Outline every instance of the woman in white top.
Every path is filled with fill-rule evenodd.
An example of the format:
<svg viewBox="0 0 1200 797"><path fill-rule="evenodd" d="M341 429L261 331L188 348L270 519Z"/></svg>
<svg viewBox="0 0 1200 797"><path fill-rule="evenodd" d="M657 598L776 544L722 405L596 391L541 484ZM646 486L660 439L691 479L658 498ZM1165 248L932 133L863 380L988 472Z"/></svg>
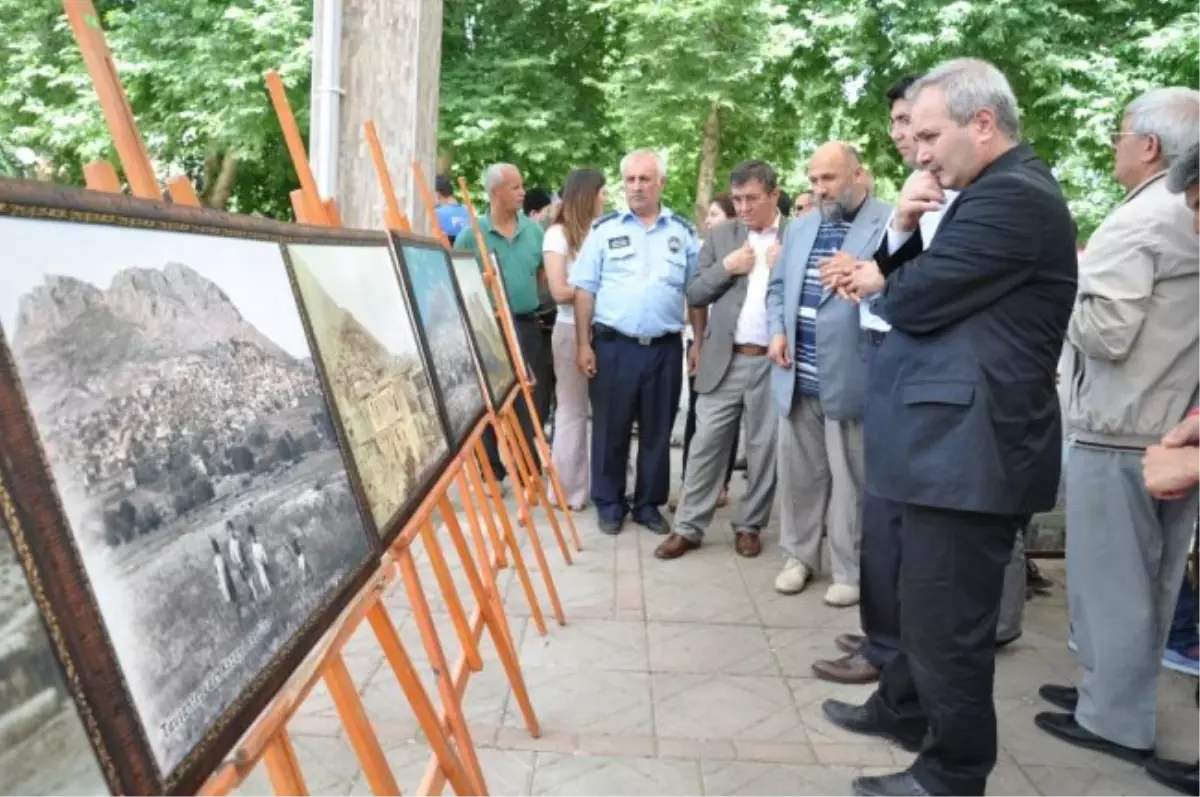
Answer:
<svg viewBox="0 0 1200 797"><path fill-rule="evenodd" d="M558 303L556 321L552 336L552 346L556 396L552 457L571 511L578 511L588 504L589 489L588 412L588 379L577 369L575 328L573 309L575 290L568 282L570 266L583 243L594 220L603 213L606 201L605 178L601 172L590 169L575 169L568 175L560 204L555 208L550 225L544 236L543 257L548 286L553 299Z"/></svg>

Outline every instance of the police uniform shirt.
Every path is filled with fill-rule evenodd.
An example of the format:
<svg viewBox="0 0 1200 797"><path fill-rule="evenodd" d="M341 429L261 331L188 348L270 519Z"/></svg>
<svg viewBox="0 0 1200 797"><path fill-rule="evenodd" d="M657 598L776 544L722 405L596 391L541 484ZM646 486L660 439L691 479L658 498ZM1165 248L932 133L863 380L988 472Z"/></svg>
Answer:
<svg viewBox="0 0 1200 797"><path fill-rule="evenodd" d="M695 271L699 247L694 228L687 219L664 207L649 228L630 210L611 213L595 221L570 270L571 285L595 295L594 321L630 337L653 338L681 331L686 326L684 288Z"/></svg>

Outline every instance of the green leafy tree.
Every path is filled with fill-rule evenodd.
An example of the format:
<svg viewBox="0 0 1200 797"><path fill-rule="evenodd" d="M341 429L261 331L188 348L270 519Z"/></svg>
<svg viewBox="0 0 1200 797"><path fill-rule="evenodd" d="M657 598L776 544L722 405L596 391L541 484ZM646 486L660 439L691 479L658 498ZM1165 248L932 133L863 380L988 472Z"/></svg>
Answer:
<svg viewBox="0 0 1200 797"><path fill-rule="evenodd" d="M149 3L126 0L97 0L96 6L121 79L159 178L183 171L192 181L205 204L212 207L289 218L288 191L295 186L293 174L262 78L267 69L278 69L284 77L302 129L306 128L312 0L159 0ZM82 183L82 165L99 158L118 163L91 81L59 2L0 0L5 33L0 45L0 169L13 173L12 153L22 150L34 154L36 166L21 171L60 182Z"/></svg>
<svg viewBox="0 0 1200 797"><path fill-rule="evenodd" d="M583 165L608 166L621 147L612 125L609 101L598 79L609 67L621 29L620 19L590 12L589 0L444 0L439 139L439 172L465 176L476 193L481 172L492 162L509 161L522 167L526 184L558 189L571 168Z"/></svg>

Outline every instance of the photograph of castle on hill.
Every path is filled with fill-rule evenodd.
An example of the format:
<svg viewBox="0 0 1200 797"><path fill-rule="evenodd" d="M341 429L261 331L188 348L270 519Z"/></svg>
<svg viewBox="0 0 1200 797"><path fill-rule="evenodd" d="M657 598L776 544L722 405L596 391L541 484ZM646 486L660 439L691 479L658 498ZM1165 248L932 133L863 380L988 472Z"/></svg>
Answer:
<svg viewBox="0 0 1200 797"><path fill-rule="evenodd" d="M430 376L424 365L413 319L401 288L389 248L383 247L292 244L286 247L328 383L379 534L384 535L392 518L432 476L449 451Z"/></svg>
<svg viewBox="0 0 1200 797"><path fill-rule="evenodd" d="M63 676L2 516L0 516L0 795L110 794Z"/></svg>
<svg viewBox="0 0 1200 797"><path fill-rule="evenodd" d="M455 445L460 444L485 409L485 400L469 338L467 324L457 298L453 273L444 249L434 246L420 246L403 241L400 245L405 268L416 301L418 317L428 343L432 367L440 388L451 428L451 436Z"/></svg>
<svg viewBox="0 0 1200 797"><path fill-rule="evenodd" d="M483 273L473 252L453 252L451 257L470 323L479 349L484 371L487 378L494 402L500 402L505 398L515 379L515 374L491 299L490 294L483 280Z"/></svg>
<svg viewBox="0 0 1200 797"><path fill-rule="evenodd" d="M93 595L158 765L166 779L227 712L276 662L298 633L350 585L372 557L370 540L348 477L278 243L131 227L0 217L0 238L14 267L0 270L0 322Z"/></svg>

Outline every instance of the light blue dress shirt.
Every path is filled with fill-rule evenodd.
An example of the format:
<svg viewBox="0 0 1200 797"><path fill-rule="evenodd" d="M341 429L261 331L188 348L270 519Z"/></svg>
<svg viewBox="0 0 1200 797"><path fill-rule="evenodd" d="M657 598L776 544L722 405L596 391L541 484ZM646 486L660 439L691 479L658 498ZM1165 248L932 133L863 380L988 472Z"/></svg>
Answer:
<svg viewBox="0 0 1200 797"><path fill-rule="evenodd" d="M696 268L699 246L694 227L684 218L664 207L649 229L629 210L609 214L595 221L570 270L570 284L595 296L594 322L610 327L628 336L652 338L681 331L686 326L684 288Z"/></svg>

